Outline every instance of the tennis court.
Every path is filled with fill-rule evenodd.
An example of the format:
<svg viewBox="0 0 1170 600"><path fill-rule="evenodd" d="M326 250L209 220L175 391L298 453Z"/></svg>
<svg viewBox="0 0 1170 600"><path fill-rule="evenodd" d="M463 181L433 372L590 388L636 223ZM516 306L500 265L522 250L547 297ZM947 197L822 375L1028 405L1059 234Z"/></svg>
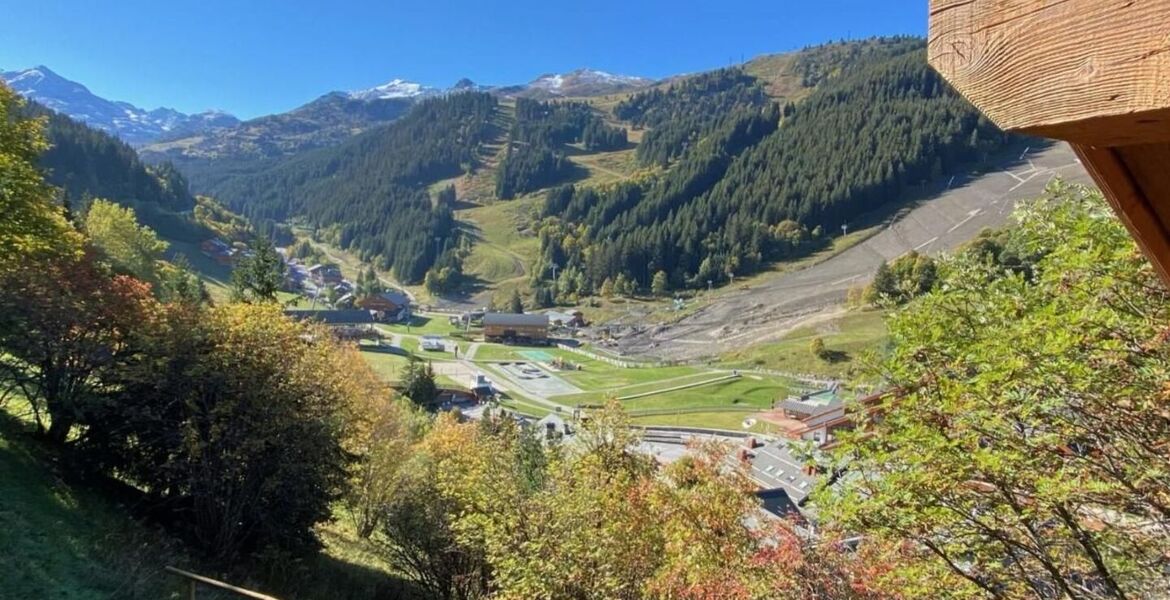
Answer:
<svg viewBox="0 0 1170 600"><path fill-rule="evenodd" d="M554 357L546 351L540 350L526 350L522 351L518 351L518 353L529 360L539 362L549 362L553 361Z"/></svg>

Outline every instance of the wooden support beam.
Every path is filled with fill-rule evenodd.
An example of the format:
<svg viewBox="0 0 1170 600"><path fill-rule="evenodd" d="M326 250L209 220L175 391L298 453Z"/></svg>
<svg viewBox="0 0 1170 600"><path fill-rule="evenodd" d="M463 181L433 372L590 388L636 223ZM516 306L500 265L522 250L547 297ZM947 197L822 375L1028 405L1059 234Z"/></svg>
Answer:
<svg viewBox="0 0 1170 600"><path fill-rule="evenodd" d="M1084 146L1073 144L1074 149L1112 207L1157 271L1164 282L1170 285L1170 229L1162 215L1167 212L1164 200L1161 210L1155 208L1145 190L1141 179L1135 176L1135 169L1145 169L1144 161L1140 158L1136 163L1127 160L1117 148ZM1170 169L1170 163L1163 163L1162 169ZM1170 196L1160 196L1169 200Z"/></svg>
<svg viewBox="0 0 1170 600"><path fill-rule="evenodd" d="M929 61L954 87L1004 130L1071 141L1086 168L1166 283L1170 287L1170 0L930 0Z"/></svg>
<svg viewBox="0 0 1170 600"><path fill-rule="evenodd" d="M932 0L930 4L929 61L950 83L1003 129L1101 146L1170 141L1170 0Z"/></svg>

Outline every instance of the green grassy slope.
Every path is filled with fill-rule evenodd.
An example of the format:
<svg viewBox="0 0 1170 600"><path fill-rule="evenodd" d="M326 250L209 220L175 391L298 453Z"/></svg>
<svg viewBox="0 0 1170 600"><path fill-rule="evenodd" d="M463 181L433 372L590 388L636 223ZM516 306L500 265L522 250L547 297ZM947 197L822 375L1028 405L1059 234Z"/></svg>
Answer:
<svg viewBox="0 0 1170 600"><path fill-rule="evenodd" d="M224 579L247 588L270 593L284 599L377 600L420 598L375 551L376 544L357 538L343 510L338 509L335 522L322 524L317 530L324 547L320 553L271 566L259 563L244 567L237 565L230 574L221 575L186 551L180 542L158 527L142 524L129 516L127 508L99 489L72 483L59 476L54 454L29 435L30 426L24 404L12 400L0 409L0 599L38 599L83 600L184 598L184 585L163 569L169 565ZM200 590L200 600L215 600L226 597Z"/></svg>
<svg viewBox="0 0 1170 600"><path fill-rule="evenodd" d="M774 369L795 373L809 374L846 379L852 379L860 375L864 369L866 361L880 354L886 342L885 311L871 310L863 310L845 313L839 316L804 326L791 331L781 341L762 344L727 354L722 357L722 362L729 367ZM825 360L814 356L810 350L812 340L820 336L831 355L831 360Z"/></svg>
<svg viewBox="0 0 1170 600"><path fill-rule="evenodd" d="M116 505L100 495L71 486L56 476L49 457L22 430L21 424L7 414L0 413L0 549L0 598L51 598L75 600L117 598L159 598L178 597L179 585L161 570L166 564L186 562L171 546L164 535L129 520Z"/></svg>

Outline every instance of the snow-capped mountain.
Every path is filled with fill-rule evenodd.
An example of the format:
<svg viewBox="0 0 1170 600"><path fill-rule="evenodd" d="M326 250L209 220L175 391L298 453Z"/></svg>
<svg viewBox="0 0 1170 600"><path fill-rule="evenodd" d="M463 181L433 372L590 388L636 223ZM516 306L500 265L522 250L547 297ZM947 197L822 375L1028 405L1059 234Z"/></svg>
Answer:
<svg viewBox="0 0 1170 600"><path fill-rule="evenodd" d="M619 92L651 85L653 81L645 78L613 74L604 71L589 69L579 69L562 74L549 74L541 75L526 86L529 94L557 96L593 96Z"/></svg>
<svg viewBox="0 0 1170 600"><path fill-rule="evenodd" d="M60 76L45 66L17 71L0 71L0 78L20 94L65 115L116 135L132 145L144 145L165 136L181 135L234 126L240 122L234 116L220 111L208 111L192 115L188 115L169 108L146 110L125 102L107 100L92 93L83 85Z"/></svg>
<svg viewBox="0 0 1170 600"><path fill-rule="evenodd" d="M347 93L351 99L368 100L398 98L414 98L438 95L443 92L439 89L421 84L400 79L393 79L387 83L367 89Z"/></svg>

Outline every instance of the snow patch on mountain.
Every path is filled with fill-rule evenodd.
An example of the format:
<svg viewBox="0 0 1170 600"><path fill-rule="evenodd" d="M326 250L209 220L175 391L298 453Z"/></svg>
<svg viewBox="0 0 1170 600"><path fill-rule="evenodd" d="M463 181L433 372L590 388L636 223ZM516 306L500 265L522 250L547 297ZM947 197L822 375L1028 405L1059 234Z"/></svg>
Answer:
<svg viewBox="0 0 1170 600"><path fill-rule="evenodd" d="M442 92L438 89L414 82L396 78L384 84L367 89L349 92L349 97L362 100L369 100L399 98L413 98L437 95Z"/></svg>
<svg viewBox="0 0 1170 600"><path fill-rule="evenodd" d="M526 86L529 91L559 96L590 95L609 93L651 85L653 81L645 78L615 74L599 70L583 68L565 73L545 74L538 77Z"/></svg>
<svg viewBox="0 0 1170 600"><path fill-rule="evenodd" d="M53 110L113 134L134 145L141 145L178 132L200 132L210 129L234 126L240 122L235 117L221 111L211 111L190 115L165 107L148 111L126 102L108 100L94 94L83 85L65 78L43 65L19 71L0 71L0 77L16 92Z"/></svg>

